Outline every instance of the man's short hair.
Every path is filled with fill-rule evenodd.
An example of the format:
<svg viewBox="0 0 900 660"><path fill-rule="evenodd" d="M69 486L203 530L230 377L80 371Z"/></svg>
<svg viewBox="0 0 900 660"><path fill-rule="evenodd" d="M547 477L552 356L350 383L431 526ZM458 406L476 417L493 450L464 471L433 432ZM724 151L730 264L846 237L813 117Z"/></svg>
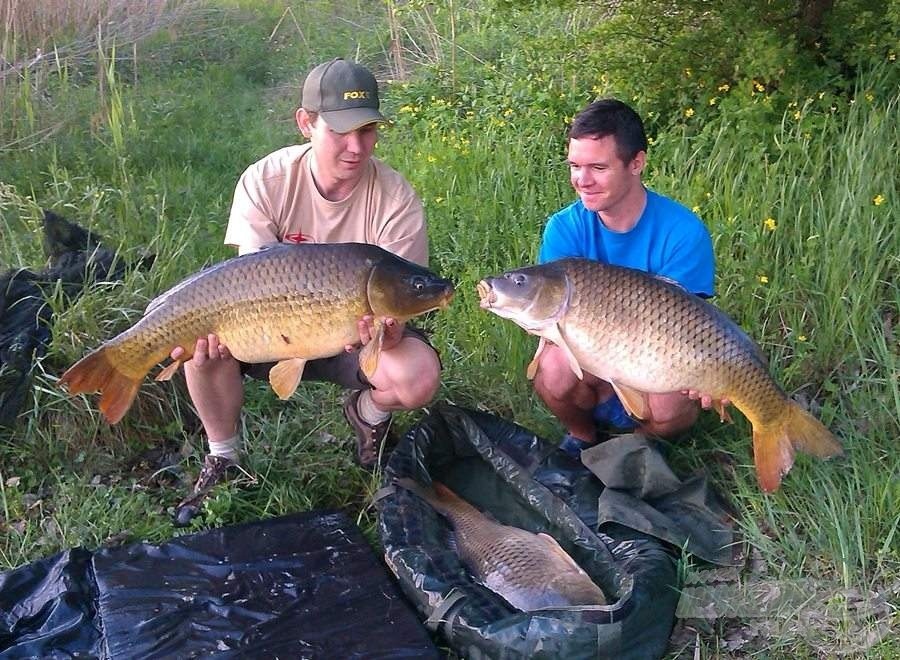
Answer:
<svg viewBox="0 0 900 660"><path fill-rule="evenodd" d="M587 137L598 139L611 136L615 139L618 156L627 164L641 151L647 151L648 144L642 120L635 110L617 99L609 98L594 101L575 116L568 132L568 139L579 139Z"/></svg>

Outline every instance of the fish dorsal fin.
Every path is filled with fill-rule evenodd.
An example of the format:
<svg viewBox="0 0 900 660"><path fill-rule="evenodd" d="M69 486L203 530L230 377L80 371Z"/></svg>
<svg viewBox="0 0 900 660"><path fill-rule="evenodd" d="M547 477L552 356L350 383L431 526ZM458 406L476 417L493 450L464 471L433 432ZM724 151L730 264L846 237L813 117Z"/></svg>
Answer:
<svg viewBox="0 0 900 660"><path fill-rule="evenodd" d="M145 316L151 313L168 301L173 295L194 283L199 278L205 276L214 270L219 268L228 261L217 263L189 276L161 294L149 302L144 312Z"/></svg>
<svg viewBox="0 0 900 660"><path fill-rule="evenodd" d="M690 293L684 285L678 281L666 276L659 274L649 273L653 278L677 287L683 291Z"/></svg>
<svg viewBox="0 0 900 660"><path fill-rule="evenodd" d="M280 361L272 367L269 373L269 380L272 388L281 400L286 400L293 394L302 378L303 373L307 360L303 358L293 358Z"/></svg>
<svg viewBox="0 0 900 660"><path fill-rule="evenodd" d="M577 360L568 345L563 335L562 330L558 323L546 327L542 332L542 338L551 342L561 349L565 355L572 370L581 381L583 378L583 372Z"/></svg>
<svg viewBox="0 0 900 660"><path fill-rule="evenodd" d="M640 421L646 421L650 416L649 405L646 394L622 383L612 380L610 383L621 402L624 408L629 415Z"/></svg>
<svg viewBox="0 0 900 660"><path fill-rule="evenodd" d="M564 561L569 566L578 571L582 571L581 567L577 564L571 556L563 549L555 538L545 533L541 532L536 535L544 540L549 551L556 555L560 559Z"/></svg>
<svg viewBox="0 0 900 660"><path fill-rule="evenodd" d="M371 340L362 348L359 354L359 364L362 371L367 379L371 379L377 368L382 348L385 333L384 324L380 319L376 318L374 322L375 324L375 333Z"/></svg>

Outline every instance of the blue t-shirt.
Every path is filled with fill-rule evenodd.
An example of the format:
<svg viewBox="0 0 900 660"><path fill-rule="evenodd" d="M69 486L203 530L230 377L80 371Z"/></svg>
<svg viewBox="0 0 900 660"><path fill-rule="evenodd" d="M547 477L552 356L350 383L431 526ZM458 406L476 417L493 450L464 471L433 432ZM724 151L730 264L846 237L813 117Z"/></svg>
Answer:
<svg viewBox="0 0 900 660"><path fill-rule="evenodd" d="M614 265L629 267L674 280L693 293L706 297L714 296L714 279L715 269L712 242L708 231L700 219L686 207L663 195L647 190L646 206L636 225L626 233L614 232L605 227L595 212L586 209L580 199L551 216L545 228L538 261L542 263L566 257L582 257Z"/></svg>

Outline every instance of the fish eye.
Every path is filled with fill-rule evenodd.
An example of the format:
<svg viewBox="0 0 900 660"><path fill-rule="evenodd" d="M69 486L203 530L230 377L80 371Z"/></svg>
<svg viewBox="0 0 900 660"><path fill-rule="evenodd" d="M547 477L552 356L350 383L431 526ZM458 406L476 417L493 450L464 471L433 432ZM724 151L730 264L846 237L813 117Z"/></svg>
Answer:
<svg viewBox="0 0 900 660"><path fill-rule="evenodd" d="M417 291L422 291L426 285L423 277L415 277L412 281L413 288Z"/></svg>

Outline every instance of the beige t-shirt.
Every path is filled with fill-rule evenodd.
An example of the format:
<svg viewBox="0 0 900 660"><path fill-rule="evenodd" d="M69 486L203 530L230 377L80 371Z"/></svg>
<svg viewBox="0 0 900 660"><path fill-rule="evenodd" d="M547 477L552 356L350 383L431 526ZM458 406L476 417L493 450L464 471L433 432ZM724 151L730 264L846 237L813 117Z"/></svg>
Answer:
<svg viewBox="0 0 900 660"><path fill-rule="evenodd" d="M240 254L256 251L265 246L281 242L287 243L312 242L321 243L358 242L374 244L416 263L428 265L428 247L423 205L409 183L397 172L377 159L371 158L359 183L351 194L343 200L335 202L325 199L315 185L310 168L310 144L285 147L272 153L247 168L238 181L225 237L225 244L237 246Z"/></svg>

